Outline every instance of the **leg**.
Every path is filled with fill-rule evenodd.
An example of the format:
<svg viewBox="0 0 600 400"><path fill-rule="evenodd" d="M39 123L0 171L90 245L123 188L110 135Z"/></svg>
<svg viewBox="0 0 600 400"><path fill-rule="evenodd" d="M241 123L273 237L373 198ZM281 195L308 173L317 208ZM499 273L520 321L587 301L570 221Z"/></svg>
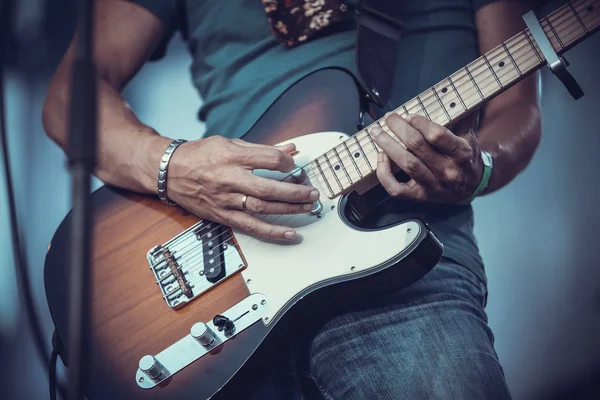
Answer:
<svg viewBox="0 0 600 400"><path fill-rule="evenodd" d="M484 309L486 286L468 269L448 259L443 259L425 278L404 290L365 301L361 309L340 315L323 326L312 340L309 347L309 372L327 400L401 399L509 399L510 395L493 346L493 336L488 326Z"/></svg>

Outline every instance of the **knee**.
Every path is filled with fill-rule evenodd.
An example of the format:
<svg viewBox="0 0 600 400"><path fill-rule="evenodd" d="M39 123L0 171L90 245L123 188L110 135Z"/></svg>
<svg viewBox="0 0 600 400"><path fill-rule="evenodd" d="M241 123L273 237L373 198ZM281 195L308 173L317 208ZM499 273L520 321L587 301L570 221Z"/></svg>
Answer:
<svg viewBox="0 0 600 400"><path fill-rule="evenodd" d="M504 376L503 371L495 354L475 352L470 354L457 354L452 357L442 358L428 364L423 371L412 371L411 378L415 393L417 398L438 399L470 399L503 400L511 398Z"/></svg>
<svg viewBox="0 0 600 400"><path fill-rule="evenodd" d="M393 360L373 360L377 368L362 367L356 363L351 373L345 376L338 374L316 374L315 379L327 399L361 400L365 399L394 400L400 399L465 400L473 399L502 400L511 398L500 366L494 354L476 354L470 355L462 354L451 357L440 357L427 358L417 352L407 357Z"/></svg>

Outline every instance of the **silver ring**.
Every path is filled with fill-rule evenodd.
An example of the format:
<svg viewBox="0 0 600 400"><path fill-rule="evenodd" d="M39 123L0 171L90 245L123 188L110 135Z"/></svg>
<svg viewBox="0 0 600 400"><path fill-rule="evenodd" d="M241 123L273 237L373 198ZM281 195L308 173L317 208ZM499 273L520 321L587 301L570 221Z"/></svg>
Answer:
<svg viewBox="0 0 600 400"><path fill-rule="evenodd" d="M243 211L248 212L247 206L246 205L248 197L248 195L244 195L242 199L242 209Z"/></svg>

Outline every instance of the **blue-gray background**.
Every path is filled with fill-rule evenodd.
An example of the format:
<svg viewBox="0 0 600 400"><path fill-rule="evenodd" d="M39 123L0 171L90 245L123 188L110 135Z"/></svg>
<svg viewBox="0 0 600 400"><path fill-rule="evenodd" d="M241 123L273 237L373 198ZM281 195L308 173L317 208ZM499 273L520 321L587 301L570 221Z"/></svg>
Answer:
<svg viewBox="0 0 600 400"><path fill-rule="evenodd" d="M600 35L596 35L569 52L570 69L587 93L581 100L575 102L546 68L542 75L543 138L539 149L527 170L502 191L475 201L476 231L489 277L489 322L496 335L496 347L515 399L600 398L600 272L599 265L600 211L597 206L600 193L599 167L600 135ZM44 134L41 124L41 107L50 75L57 63L72 30L72 11L63 7L68 1L52 1L49 35L31 36L30 45L21 47L18 67L11 68L6 77L9 144L16 188L19 220L24 227L37 310L41 316L45 337L49 343L53 327L46 302L43 284L43 265L45 250L57 226L69 209L69 183L63 153ZM19 299L10 246L6 194L0 189L0 349L2 358L0 397L14 399L47 399L47 374L36 357L22 303ZM125 96L142 120L169 137L195 138L202 134L203 126L195 118L201 100L192 87L188 71L190 59L180 38L175 39L165 60L145 66L125 91ZM26 0L16 17L25 31L35 33L36 10L43 0ZM4 176L0 176L0 187L4 189Z"/></svg>

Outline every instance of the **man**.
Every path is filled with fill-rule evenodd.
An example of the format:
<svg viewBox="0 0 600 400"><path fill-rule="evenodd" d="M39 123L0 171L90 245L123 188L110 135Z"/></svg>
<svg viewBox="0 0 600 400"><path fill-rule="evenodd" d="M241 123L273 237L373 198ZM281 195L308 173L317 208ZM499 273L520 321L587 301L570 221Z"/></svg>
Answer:
<svg viewBox="0 0 600 400"><path fill-rule="evenodd" d="M288 369L269 372L252 390L255 399L299 399L309 395L303 389L309 381L325 399L391 399L410 398L473 399L510 398L485 314L486 278L473 233L472 208L462 204L479 188L490 194L510 182L529 162L541 137L536 76L529 77L485 105L477 132L456 126L450 131L417 115L405 120L392 114L385 121L403 145L386 135L371 130L372 137L384 151L378 161L377 178L394 199L385 204L378 222L392 221L400 200L413 200L423 204L425 218L445 245L443 260L424 278L408 288L366 300L360 310L350 310L330 320L300 347L290 351ZM296 237L291 227L268 224L253 217L251 213L301 213L321 195L312 188L267 180L250 175L254 168L289 171L293 165L290 145L282 148L252 144L239 139L278 95L306 74L323 67L338 66L354 71L355 32L353 18L356 0L346 1L347 17L335 28L288 49L273 36L260 0L187 1L184 8L175 0L99 0L96 12L95 57L99 92L99 133L97 177L109 184L144 193L156 193L158 168L165 149L173 141L141 123L119 94L147 59L161 55L170 36L184 25L193 60L192 77L204 100L200 114L212 136L184 143L172 153L168 173L168 199L201 216L257 235L284 241ZM523 29L521 18L528 8L517 1L413 0L401 2L406 28L400 44L393 95L385 111L389 111ZM70 47L53 78L44 107L43 120L49 136L65 149L66 142L69 83L74 52ZM399 183L390 172L392 161L412 177L408 183ZM327 5L323 0L305 1L302 10L309 16ZM491 155L493 166L489 180L484 181L483 153ZM283 1L262 1L267 10ZM162 134L176 136L176 131Z"/></svg>

